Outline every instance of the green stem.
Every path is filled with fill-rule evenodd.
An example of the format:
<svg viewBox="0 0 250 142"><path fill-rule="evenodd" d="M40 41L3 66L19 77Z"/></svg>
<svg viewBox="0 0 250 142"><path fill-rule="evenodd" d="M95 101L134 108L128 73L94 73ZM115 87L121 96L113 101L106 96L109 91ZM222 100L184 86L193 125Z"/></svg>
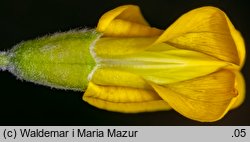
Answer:
<svg viewBox="0 0 250 142"><path fill-rule="evenodd" d="M0 70L6 70L7 67L9 63L9 58L7 52L0 52Z"/></svg>

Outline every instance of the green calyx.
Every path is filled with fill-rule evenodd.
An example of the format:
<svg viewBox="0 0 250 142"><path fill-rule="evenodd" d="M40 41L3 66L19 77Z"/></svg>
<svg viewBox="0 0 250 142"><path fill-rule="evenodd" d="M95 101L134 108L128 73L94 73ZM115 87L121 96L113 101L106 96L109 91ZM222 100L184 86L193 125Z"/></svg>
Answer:
<svg viewBox="0 0 250 142"><path fill-rule="evenodd" d="M33 40L23 42L15 46L9 53L7 61L4 54L0 56L0 66L5 66L8 62L8 67L7 69L21 79L48 86L58 88L82 91L86 89L88 82L88 76L91 72L95 66L95 61L90 53L90 48L99 37L101 35L92 30L80 30L76 31L71 31L63 33L57 33L51 36L47 36Z"/></svg>
<svg viewBox="0 0 250 142"><path fill-rule="evenodd" d="M0 52L0 70L6 70L7 67L9 63L9 58L7 53L5 52Z"/></svg>

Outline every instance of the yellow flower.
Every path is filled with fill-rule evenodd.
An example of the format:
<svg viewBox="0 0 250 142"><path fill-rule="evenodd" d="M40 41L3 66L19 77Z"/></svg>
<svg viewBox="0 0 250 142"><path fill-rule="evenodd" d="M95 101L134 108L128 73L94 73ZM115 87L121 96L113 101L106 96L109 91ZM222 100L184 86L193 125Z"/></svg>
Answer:
<svg viewBox="0 0 250 142"><path fill-rule="evenodd" d="M90 81L87 89L83 97L85 101L92 105L105 110L129 113L134 113L152 111L170 110L171 108L186 117L198 121L209 122L221 119L229 110L238 106L243 102L245 93L245 86L243 77L239 71L243 67L245 56L245 51L244 42L240 34L234 27L224 12L217 8L213 7L203 7L195 9L183 15L164 31L150 26L143 17L138 7L133 5L125 5L114 9L105 13L100 19L96 30L103 34L91 49L91 53L95 60L96 66L89 76Z"/></svg>

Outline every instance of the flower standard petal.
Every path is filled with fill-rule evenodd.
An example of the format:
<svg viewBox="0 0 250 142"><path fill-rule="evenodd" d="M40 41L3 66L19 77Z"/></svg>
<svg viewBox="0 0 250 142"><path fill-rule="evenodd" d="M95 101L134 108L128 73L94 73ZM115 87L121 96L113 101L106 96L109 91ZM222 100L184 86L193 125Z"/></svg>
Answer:
<svg viewBox="0 0 250 142"><path fill-rule="evenodd" d="M170 44L178 48L184 49L193 50L204 53L225 61L233 63L237 65L242 64L243 57L245 52L244 47L243 40L239 33L234 29L224 12L217 8L213 7L201 7L203 8L198 8L191 11L187 13L182 16L167 29L159 38L155 43L165 42Z"/></svg>
<svg viewBox="0 0 250 142"><path fill-rule="evenodd" d="M245 45L244 41L240 33L240 32L233 28L231 27L233 26L230 21L229 21L231 25L230 28L231 34L235 42L237 48L239 59L239 63L240 69L242 68L245 62L245 57L246 59L245 55L246 57Z"/></svg>
<svg viewBox="0 0 250 142"><path fill-rule="evenodd" d="M234 26L231 22L229 18L228 18L224 12L223 11L225 18L226 16L227 24L228 24L231 35L235 43L237 49L240 62L239 65L240 63L240 67L241 69L244 64L245 60L245 53L246 55L245 46L244 39L242 37L240 32L236 30Z"/></svg>

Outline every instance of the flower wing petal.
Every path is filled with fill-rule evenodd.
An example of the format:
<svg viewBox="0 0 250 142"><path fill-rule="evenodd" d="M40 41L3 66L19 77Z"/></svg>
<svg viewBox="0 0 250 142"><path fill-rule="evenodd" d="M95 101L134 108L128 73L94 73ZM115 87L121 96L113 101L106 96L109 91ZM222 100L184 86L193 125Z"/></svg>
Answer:
<svg viewBox="0 0 250 142"><path fill-rule="evenodd" d="M234 100L233 99L237 96L237 92L234 86L235 74L228 70L223 70L216 72L206 76L200 77L190 80L162 86L152 83L153 88L157 91L160 96L174 109L181 114L191 119L199 121L208 122L215 121L221 119L226 113L230 108Z"/></svg>
<svg viewBox="0 0 250 142"><path fill-rule="evenodd" d="M150 27L142 15L138 6L132 5L125 5L116 8L105 13L100 19L97 27L97 31L103 33L105 37L106 36L120 36L125 37L144 36L153 36L160 35L163 31L156 28L154 28Z"/></svg>
<svg viewBox="0 0 250 142"><path fill-rule="evenodd" d="M238 107L242 104L245 99L245 94L246 96L245 91L245 81L243 76L240 72L236 71L234 71L236 76L235 87L238 92L238 96L235 98L235 102L232 106L231 109L237 108Z"/></svg>
<svg viewBox="0 0 250 142"><path fill-rule="evenodd" d="M127 113L134 113L143 112L154 111L169 110L171 109L169 105L157 95L157 93L152 90L137 89L133 88L125 87L103 86L97 85L91 82L90 82L88 87L83 97L83 100L96 107L107 110L111 111Z"/></svg>
<svg viewBox="0 0 250 142"><path fill-rule="evenodd" d="M176 47L184 49L191 50L199 51L225 61L227 61L238 65L242 64L243 57L245 53L244 45L243 40L239 33L234 28L224 12L217 8L213 7L202 7L193 10L185 14L175 21L159 38L155 43L166 42Z"/></svg>

